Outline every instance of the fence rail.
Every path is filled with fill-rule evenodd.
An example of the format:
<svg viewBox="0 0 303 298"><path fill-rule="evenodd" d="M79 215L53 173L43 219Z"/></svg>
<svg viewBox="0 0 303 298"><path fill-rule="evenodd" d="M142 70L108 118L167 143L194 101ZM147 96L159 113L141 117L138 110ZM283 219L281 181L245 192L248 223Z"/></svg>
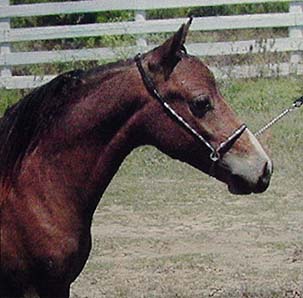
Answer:
<svg viewBox="0 0 303 298"><path fill-rule="evenodd" d="M186 19L175 18L167 20L153 20L135 21L95 24L80 25L58 26L43 27L0 30L0 42L13 42L35 40L45 40L84 37L106 35L141 34L171 32L177 29ZM276 13L274 14L261 14L233 16L203 17L195 18L191 28L192 31L227 30L234 29L269 28L292 27L303 26L303 13Z"/></svg>
<svg viewBox="0 0 303 298"><path fill-rule="evenodd" d="M281 2L281 0L208 0L204 1L198 0L164 0L153 1L147 0L128 0L130 1L120 0L109 1L103 0L94 0L92 1L85 1L69 2L47 3L29 4L1 7L0 18L22 17L31 16L40 16L62 14L84 13L105 11L124 10L140 10L163 9L175 8L192 7L217 6L221 5L263 3L266 2Z"/></svg>
<svg viewBox="0 0 303 298"><path fill-rule="evenodd" d="M0 0L0 88L30 88L35 87L51 79L52 75L46 75L42 77L28 76L13 76L12 71L15 66L36 64L62 62L110 59L115 59L118 53L126 52L128 56L134 55L139 47L144 50L151 49L155 45L148 45L142 36L151 33L174 32L187 18L178 18L159 20L149 20L145 18L145 10L184 7L195 7L255 3L284 2L289 3L289 12L277 13L204 17L195 18L191 27L191 31L207 31L232 30L258 28L289 28L289 36L258 40L240 40L231 42L193 43L187 45L189 52L199 56L215 56L265 53L292 52L290 62L278 64L273 63L265 68L261 65L227 67L212 69L217 76L223 77L228 73L233 76L242 77L257 76L261 71L263 75L287 75L291 73L303 74L303 68L300 63L303 49L303 1L263 0L191 0L185 1L175 0L159 1L137 0L124 1L120 0L110 1L105 0L31 4L10 5L8 0ZM123 35L125 34L137 36L138 41L136 46L132 46L121 48L99 48L68 50L19 52L13 52L13 44L17 42L39 40L45 40L112 35ZM134 20L130 21L79 25L54 26L30 28L11 28L9 19L18 17L41 16L59 14L69 14L108 11L111 10L134 10Z"/></svg>

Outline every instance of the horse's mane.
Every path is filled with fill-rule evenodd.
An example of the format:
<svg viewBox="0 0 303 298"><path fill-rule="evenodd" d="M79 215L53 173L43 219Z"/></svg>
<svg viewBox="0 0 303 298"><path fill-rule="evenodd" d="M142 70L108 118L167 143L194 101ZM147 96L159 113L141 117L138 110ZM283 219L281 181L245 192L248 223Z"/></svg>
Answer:
<svg viewBox="0 0 303 298"><path fill-rule="evenodd" d="M6 110L4 116L0 120L0 181L11 175L12 172L18 168L24 156L32 150L38 142L42 132L49 128L58 118L63 113L67 110L69 102L78 98L85 92L89 91L94 83L104 79L108 76L110 77L117 69L129 65L129 61L108 64L104 66L100 66L87 71L77 70L65 73L57 77L48 83L38 88L31 92L14 105Z"/></svg>

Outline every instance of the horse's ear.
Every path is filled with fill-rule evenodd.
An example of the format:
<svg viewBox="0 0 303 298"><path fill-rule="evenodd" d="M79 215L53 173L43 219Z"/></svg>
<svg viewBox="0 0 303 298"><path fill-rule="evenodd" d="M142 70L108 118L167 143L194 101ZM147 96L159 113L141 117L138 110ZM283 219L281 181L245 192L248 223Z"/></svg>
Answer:
<svg viewBox="0 0 303 298"><path fill-rule="evenodd" d="M152 52L152 56L148 63L150 72L154 72L163 71L166 79L168 78L170 74L181 58L180 55L180 50L184 49L184 45L189 28L192 22L192 16L187 23L182 25L179 29L171 38L167 40L161 45Z"/></svg>

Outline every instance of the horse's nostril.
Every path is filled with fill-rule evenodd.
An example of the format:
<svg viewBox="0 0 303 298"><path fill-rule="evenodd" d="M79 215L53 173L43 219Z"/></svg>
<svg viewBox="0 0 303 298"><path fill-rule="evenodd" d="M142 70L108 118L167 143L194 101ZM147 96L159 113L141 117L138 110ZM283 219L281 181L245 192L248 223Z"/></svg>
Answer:
<svg viewBox="0 0 303 298"><path fill-rule="evenodd" d="M266 163L264 166L262 176L259 178L255 192L264 192L267 188L269 185L270 180L272 172L272 167L270 163L266 162Z"/></svg>
<svg viewBox="0 0 303 298"><path fill-rule="evenodd" d="M268 180L266 179L270 179L272 172L272 165L268 162L266 162L264 167L263 172L262 178Z"/></svg>

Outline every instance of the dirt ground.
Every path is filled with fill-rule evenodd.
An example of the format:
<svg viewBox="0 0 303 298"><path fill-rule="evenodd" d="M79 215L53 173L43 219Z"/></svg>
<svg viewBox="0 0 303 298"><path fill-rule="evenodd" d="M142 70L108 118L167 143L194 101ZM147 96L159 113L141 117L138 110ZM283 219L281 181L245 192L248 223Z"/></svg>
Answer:
<svg viewBox="0 0 303 298"><path fill-rule="evenodd" d="M303 211L302 186L297 176L289 177L285 171L279 171L274 175L272 183L268 191L262 195L239 196L230 195L223 184L179 163L165 160L154 165L158 171L141 170L135 174L129 164L122 169L114 180L105 194L95 214L92 231L93 235L93 248L87 265L72 287L72 298L123 297L295 297L303 297Z"/></svg>

